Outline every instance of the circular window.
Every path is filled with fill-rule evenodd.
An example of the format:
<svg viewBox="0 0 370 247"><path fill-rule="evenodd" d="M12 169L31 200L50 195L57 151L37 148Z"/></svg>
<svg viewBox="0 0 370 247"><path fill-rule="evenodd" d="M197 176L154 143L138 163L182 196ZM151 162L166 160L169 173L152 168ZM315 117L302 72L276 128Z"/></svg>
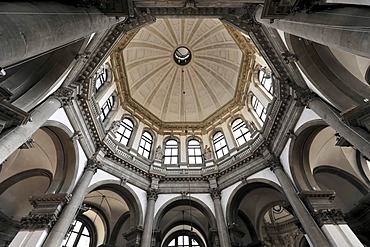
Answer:
<svg viewBox="0 0 370 247"><path fill-rule="evenodd" d="M189 49L183 46L179 47L174 51L174 59L177 64L182 65L187 65L191 60L191 53Z"/></svg>

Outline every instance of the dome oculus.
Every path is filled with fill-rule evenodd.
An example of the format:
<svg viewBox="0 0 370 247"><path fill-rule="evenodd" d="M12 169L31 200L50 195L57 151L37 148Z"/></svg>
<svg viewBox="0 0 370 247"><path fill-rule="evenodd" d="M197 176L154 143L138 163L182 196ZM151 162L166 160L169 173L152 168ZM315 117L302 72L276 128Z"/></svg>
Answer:
<svg viewBox="0 0 370 247"><path fill-rule="evenodd" d="M173 55L175 62L179 65L187 65L191 60L191 53L189 49L183 46L176 48L174 52L174 57Z"/></svg>

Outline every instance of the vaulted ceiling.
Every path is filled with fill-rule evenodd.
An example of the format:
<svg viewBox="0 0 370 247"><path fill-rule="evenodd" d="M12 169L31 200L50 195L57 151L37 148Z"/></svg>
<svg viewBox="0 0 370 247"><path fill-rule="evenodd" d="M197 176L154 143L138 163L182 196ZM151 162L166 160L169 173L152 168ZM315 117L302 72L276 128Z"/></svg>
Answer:
<svg viewBox="0 0 370 247"><path fill-rule="evenodd" d="M124 94L162 122L201 122L213 115L223 107L231 102L236 97L240 83L242 68L245 64L245 53L240 48L240 44L235 42L236 36L230 33L231 28L226 26L218 19L157 19L155 23L140 29L135 35L124 41L119 50L123 61L124 80L119 79L121 83L126 84ZM184 47L190 52L191 58L182 65L176 62L175 52L179 47Z"/></svg>

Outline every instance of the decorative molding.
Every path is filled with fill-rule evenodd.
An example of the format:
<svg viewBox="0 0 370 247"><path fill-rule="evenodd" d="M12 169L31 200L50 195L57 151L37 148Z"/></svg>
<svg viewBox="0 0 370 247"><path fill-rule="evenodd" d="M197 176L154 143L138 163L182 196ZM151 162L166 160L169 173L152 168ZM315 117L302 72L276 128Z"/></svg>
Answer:
<svg viewBox="0 0 370 247"><path fill-rule="evenodd" d="M51 206L63 204L62 205L68 204L73 195L65 193L61 193L59 194L48 194L33 196L31 196L29 200L31 204L34 208L43 207L45 208L46 206L50 207Z"/></svg>
<svg viewBox="0 0 370 247"><path fill-rule="evenodd" d="M2 87L0 85L0 101L6 100L10 100L8 99L13 95L10 90L6 89L8 88ZM1 70L1 66L0 68Z"/></svg>
<svg viewBox="0 0 370 247"><path fill-rule="evenodd" d="M139 227L134 227L130 229L126 232L123 235L127 242L126 246L131 247L140 247L140 244L143 231L143 227L141 226L137 226Z"/></svg>
<svg viewBox="0 0 370 247"><path fill-rule="evenodd" d="M31 115L28 113L14 106L10 103L3 101L0 100L0 132L4 129L16 126L24 125L31 121Z"/></svg>
<svg viewBox="0 0 370 247"><path fill-rule="evenodd" d="M31 138L28 138L25 143L24 143L18 148L21 149L28 149L35 148L35 144L34 146L35 141Z"/></svg>
<svg viewBox="0 0 370 247"><path fill-rule="evenodd" d="M370 101L368 101L363 104L347 111L341 113L344 122L350 125L357 126L362 128L368 131L370 131Z"/></svg>
<svg viewBox="0 0 370 247"><path fill-rule="evenodd" d="M286 51L281 54L286 64L289 64L290 62L294 62L298 61L298 59L296 55L291 53L292 52Z"/></svg>
<svg viewBox="0 0 370 247"><path fill-rule="evenodd" d="M78 131L75 131L71 137L72 142L73 141L75 141L79 140L83 138L83 135L81 131L77 130Z"/></svg>

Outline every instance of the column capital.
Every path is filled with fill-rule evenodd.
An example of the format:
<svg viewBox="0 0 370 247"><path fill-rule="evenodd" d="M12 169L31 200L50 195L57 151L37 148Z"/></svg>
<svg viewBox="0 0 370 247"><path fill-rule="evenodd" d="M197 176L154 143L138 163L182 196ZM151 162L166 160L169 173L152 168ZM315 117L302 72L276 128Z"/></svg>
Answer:
<svg viewBox="0 0 370 247"><path fill-rule="evenodd" d="M299 89L295 89L296 94L299 101L302 105L308 107L309 103L315 99L319 98L318 97L315 93L308 89L304 89L300 88Z"/></svg>
<svg viewBox="0 0 370 247"><path fill-rule="evenodd" d="M55 91L52 95L52 97L56 98L61 103L61 107L68 106L72 105L72 100L74 99L73 94L74 94L74 90L70 88L64 87L60 87L59 89Z"/></svg>
<svg viewBox="0 0 370 247"><path fill-rule="evenodd" d="M30 214L24 217L22 217L21 222L21 228L24 229L40 229L52 227L57 220L58 219L57 215L53 214L34 214L30 213Z"/></svg>
<svg viewBox="0 0 370 247"><path fill-rule="evenodd" d="M58 216L61 211L63 206L67 204L71 200L71 195L66 193L61 193L59 194L48 194L31 196L29 200L34 208L29 214L21 219L21 227L24 229L43 229L47 228L52 227L57 220L58 220Z"/></svg>
<svg viewBox="0 0 370 247"><path fill-rule="evenodd" d="M220 199L221 199L221 192L219 188L217 187L215 188L211 188L209 189L210 193L211 196L213 200Z"/></svg>
<svg viewBox="0 0 370 247"><path fill-rule="evenodd" d="M152 188L148 190L147 193L147 200L152 200L156 201L158 198L158 189L154 189Z"/></svg>
<svg viewBox="0 0 370 247"><path fill-rule="evenodd" d="M270 170L274 172L278 169L283 169L282 164L279 162L270 162L269 164Z"/></svg>
<svg viewBox="0 0 370 247"><path fill-rule="evenodd" d="M340 209L322 209L318 210L314 210L312 213L313 217L317 223L320 227L325 224L346 224L346 222L344 219L344 215Z"/></svg>
<svg viewBox="0 0 370 247"><path fill-rule="evenodd" d="M97 157L92 157L88 159L87 162L86 167L85 165L85 170L89 170L94 172L95 173L96 173L98 168L101 168L101 164L100 163L96 158Z"/></svg>

